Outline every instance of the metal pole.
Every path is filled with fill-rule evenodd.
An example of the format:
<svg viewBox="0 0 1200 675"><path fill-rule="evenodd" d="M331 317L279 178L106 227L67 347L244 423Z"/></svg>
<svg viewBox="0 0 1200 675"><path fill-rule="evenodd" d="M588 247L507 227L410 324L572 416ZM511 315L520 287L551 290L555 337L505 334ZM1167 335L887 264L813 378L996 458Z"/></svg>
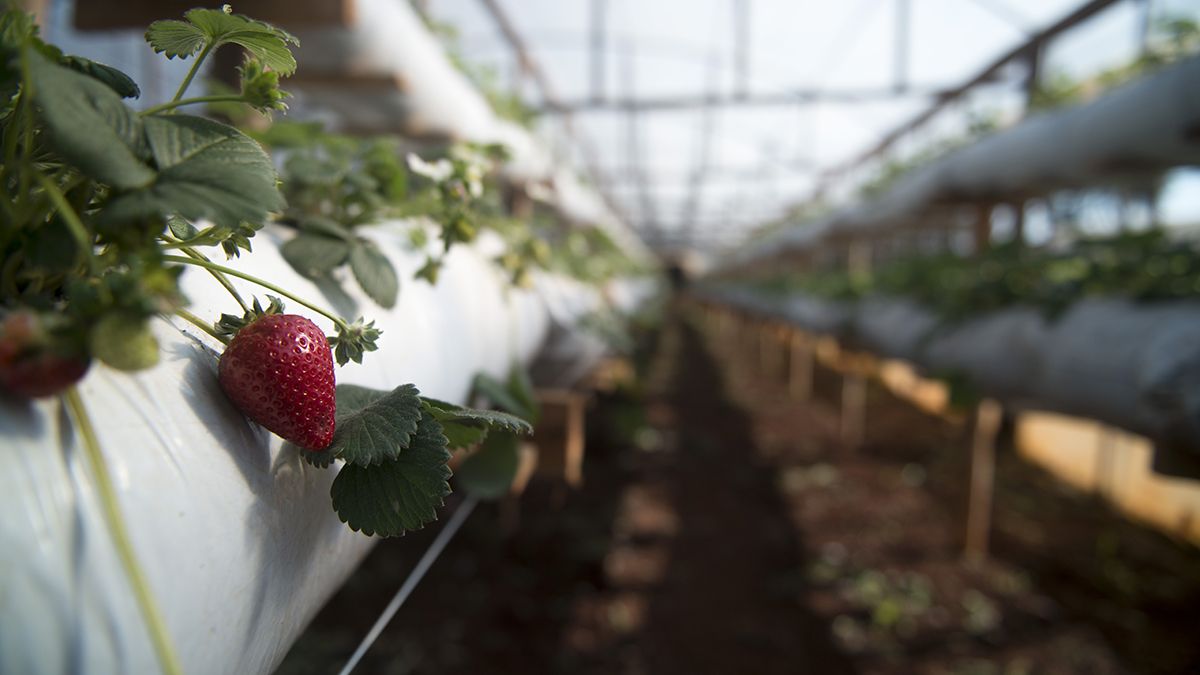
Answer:
<svg viewBox="0 0 1200 675"><path fill-rule="evenodd" d="M894 44L895 48L894 63L894 89L898 92L903 92L907 90L910 31L910 0L896 0L895 33Z"/></svg>
<svg viewBox="0 0 1200 675"><path fill-rule="evenodd" d="M750 0L734 0L734 43L736 78L735 97L741 99L747 98L749 94L749 24Z"/></svg>
<svg viewBox="0 0 1200 675"><path fill-rule="evenodd" d="M606 0L591 0L591 60L590 77L591 101L600 102L605 99L606 77L606 64L607 56L605 48L607 5Z"/></svg>

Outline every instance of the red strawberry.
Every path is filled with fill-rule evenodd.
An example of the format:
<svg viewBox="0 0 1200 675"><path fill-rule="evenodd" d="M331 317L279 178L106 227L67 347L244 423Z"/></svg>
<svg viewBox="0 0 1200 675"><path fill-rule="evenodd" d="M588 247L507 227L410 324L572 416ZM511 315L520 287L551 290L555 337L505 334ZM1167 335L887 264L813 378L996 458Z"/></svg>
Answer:
<svg viewBox="0 0 1200 675"><path fill-rule="evenodd" d="M69 348L67 342L52 337L40 315L22 310L10 313L0 324L0 387L13 394L28 398L45 397L55 395L81 379L89 368L90 361L82 350Z"/></svg>
<svg viewBox="0 0 1200 675"><path fill-rule="evenodd" d="M334 372L331 350L324 334L313 322L301 316L286 314L268 314L256 319L238 331L226 348L219 361L219 380L223 389L239 410L272 432L309 450L321 451L331 443L335 426Z"/></svg>

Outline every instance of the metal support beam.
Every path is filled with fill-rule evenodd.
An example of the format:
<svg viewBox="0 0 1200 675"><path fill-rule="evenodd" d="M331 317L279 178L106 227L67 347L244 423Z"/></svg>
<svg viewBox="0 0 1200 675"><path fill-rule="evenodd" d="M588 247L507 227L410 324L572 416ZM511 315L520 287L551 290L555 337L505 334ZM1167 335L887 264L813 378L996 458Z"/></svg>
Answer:
<svg viewBox="0 0 1200 675"><path fill-rule="evenodd" d="M556 104L548 104L538 109L539 114L565 114L599 112L648 112L673 111L709 107L785 107L823 103L863 103L889 100L904 97L925 97L939 99L950 95L953 91L942 88L910 89L899 93L892 85L881 88L847 89L810 88L732 96L712 93L672 96L636 98L628 97L596 101L592 100L562 101Z"/></svg>
<svg viewBox="0 0 1200 675"><path fill-rule="evenodd" d="M932 118L946 106L981 84L995 79L1008 64L1031 58L1033 52L1040 51L1043 45L1058 35L1080 24L1123 0L1090 0L1052 25L1033 34L1029 40L1009 51L983 69L977 75L960 85L942 93L935 104L907 122L897 127L868 150L848 162L825 173L825 180L828 181L845 174L887 151L900 139Z"/></svg>
<svg viewBox="0 0 1200 675"><path fill-rule="evenodd" d="M622 210L605 188L606 182L603 174L597 170L596 153L589 143L576 131L570 111L565 110L550 81L534 59L519 32L499 4L499 0L479 0L491 16L511 48L522 71L533 80L539 91L545 107L563 112L562 124L567 136L577 144L586 160L585 167L605 204L615 213L621 214Z"/></svg>
<svg viewBox="0 0 1200 675"><path fill-rule="evenodd" d="M501 32L510 46L523 73L534 81L546 106L553 108L557 107L559 100L549 79L532 57L526 44L507 14L500 6L498 0L479 0L492 17Z"/></svg>
<svg viewBox="0 0 1200 675"><path fill-rule="evenodd" d="M709 177L710 168L711 142L713 134L714 110L706 105L701 112L698 145L698 155L694 170L689 180L689 194L682 215L685 244L690 244L696 228L696 215L699 211L705 184ZM710 86L715 88L719 74L718 64L714 60L709 63L708 77Z"/></svg>

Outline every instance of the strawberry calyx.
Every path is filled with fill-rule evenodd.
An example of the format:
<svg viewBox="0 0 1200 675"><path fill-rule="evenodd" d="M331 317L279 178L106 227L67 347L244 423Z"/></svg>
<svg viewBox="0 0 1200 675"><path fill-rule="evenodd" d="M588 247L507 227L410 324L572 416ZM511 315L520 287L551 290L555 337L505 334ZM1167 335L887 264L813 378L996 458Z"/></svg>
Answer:
<svg viewBox="0 0 1200 675"><path fill-rule="evenodd" d="M255 296L251 307L241 316L223 313L220 318L214 325L217 334L225 338L232 338L244 328L264 316L283 314L285 309L283 301L276 296L268 295L268 306L263 308L259 299Z"/></svg>

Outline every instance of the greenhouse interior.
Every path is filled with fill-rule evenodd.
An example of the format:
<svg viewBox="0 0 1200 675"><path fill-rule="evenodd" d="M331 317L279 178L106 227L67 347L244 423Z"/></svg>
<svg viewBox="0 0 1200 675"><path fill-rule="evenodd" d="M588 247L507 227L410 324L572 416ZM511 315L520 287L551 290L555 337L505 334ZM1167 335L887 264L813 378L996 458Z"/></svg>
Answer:
<svg viewBox="0 0 1200 675"><path fill-rule="evenodd" d="M1177 0L250 0L198 6L196 0L5 0L1 17L0 414L0 674L813 673L1012 675L1200 674L1200 49L1200 1Z"/></svg>

